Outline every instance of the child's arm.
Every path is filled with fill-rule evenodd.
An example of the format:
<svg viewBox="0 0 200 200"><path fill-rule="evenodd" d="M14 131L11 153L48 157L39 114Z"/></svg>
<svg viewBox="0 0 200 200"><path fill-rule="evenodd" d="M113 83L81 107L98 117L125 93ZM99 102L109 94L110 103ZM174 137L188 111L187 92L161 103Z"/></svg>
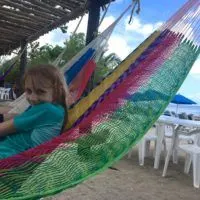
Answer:
<svg viewBox="0 0 200 200"><path fill-rule="evenodd" d="M0 124L0 137L6 136L15 132L16 132L16 130L14 126L14 120L12 119L5 122L1 123Z"/></svg>
<svg viewBox="0 0 200 200"><path fill-rule="evenodd" d="M9 106L0 106L0 113L4 114L9 112L13 107Z"/></svg>
<svg viewBox="0 0 200 200"><path fill-rule="evenodd" d="M4 121L6 121L14 118L16 116L20 114L17 113L8 113L3 115L4 119Z"/></svg>

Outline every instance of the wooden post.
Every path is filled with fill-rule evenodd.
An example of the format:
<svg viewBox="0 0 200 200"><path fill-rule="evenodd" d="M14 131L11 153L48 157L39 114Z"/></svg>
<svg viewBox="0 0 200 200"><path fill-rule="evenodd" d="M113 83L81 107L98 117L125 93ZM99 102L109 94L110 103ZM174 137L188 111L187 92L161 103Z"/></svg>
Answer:
<svg viewBox="0 0 200 200"><path fill-rule="evenodd" d="M100 6L99 0L91 0L87 3L89 3L89 10L88 25L86 39L86 45L90 43L97 35L98 33L98 29L100 17L100 10L101 4ZM87 86L86 91L87 93L91 91L93 87L94 75L95 74L93 74Z"/></svg>
<svg viewBox="0 0 200 200"><path fill-rule="evenodd" d="M22 94L23 92L23 87L22 82L25 70L27 63L27 52L26 41L24 41L26 40L22 41L21 46L21 51L23 51L23 52L20 59L20 67L19 72L20 70L19 81L18 79L16 84L18 85L19 89L19 94Z"/></svg>
<svg viewBox="0 0 200 200"><path fill-rule="evenodd" d="M100 6L98 2L98 0L92 0L92 1L90 0L89 3L89 10L88 25L86 39L86 45L90 43L97 35L96 34L98 33L98 29L100 17Z"/></svg>

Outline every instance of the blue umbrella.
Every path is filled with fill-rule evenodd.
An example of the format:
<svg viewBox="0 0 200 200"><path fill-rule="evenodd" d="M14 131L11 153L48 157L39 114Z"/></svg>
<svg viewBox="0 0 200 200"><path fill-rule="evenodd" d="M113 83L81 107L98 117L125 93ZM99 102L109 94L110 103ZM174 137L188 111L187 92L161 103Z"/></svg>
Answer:
<svg viewBox="0 0 200 200"><path fill-rule="evenodd" d="M197 103L186 97L182 95L178 94L176 95L175 95L172 101L171 102L171 103L180 104L197 104Z"/></svg>
<svg viewBox="0 0 200 200"><path fill-rule="evenodd" d="M197 103L190 99L182 95L179 94L175 95L171 102L172 103L178 104L177 105L176 110L176 114L178 110L178 105L181 104L189 104L187 105L193 104L197 104Z"/></svg>

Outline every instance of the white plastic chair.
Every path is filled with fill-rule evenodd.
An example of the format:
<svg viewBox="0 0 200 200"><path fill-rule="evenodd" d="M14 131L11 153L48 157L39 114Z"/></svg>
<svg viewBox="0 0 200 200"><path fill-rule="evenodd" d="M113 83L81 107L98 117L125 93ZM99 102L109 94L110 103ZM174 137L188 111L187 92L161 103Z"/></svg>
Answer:
<svg viewBox="0 0 200 200"><path fill-rule="evenodd" d="M189 128L182 126L175 126L174 128L177 129L178 127L179 131L178 129L179 134L177 142L175 145L178 145L181 141L185 141L189 144L195 143L194 142L194 135L189 134L190 132L194 130L194 129ZM167 138L171 138L172 140L173 133L173 127L171 126L166 125L165 128L165 137ZM178 163L178 157L176 148L174 148L173 153L173 163Z"/></svg>
<svg viewBox="0 0 200 200"><path fill-rule="evenodd" d="M156 149L155 146L156 148L157 140L157 131L156 127L153 127L149 129L149 130L141 140L138 144L138 153L139 161L139 165L142 166L144 165L144 159L146 156L150 156L150 150L151 142L154 142L154 149ZM163 139L164 149L166 153L166 144L164 140ZM132 152L129 152L128 157L129 159L131 156ZM160 151L159 154L162 150L162 148L159 148L158 151ZM155 156L155 151L154 154Z"/></svg>
<svg viewBox="0 0 200 200"><path fill-rule="evenodd" d="M157 137L156 134L156 128L152 127L148 132L142 139L138 144L138 151L139 165L143 166L144 164L144 159L147 155L150 156L150 149L151 143L153 140L155 146L156 144Z"/></svg>
<svg viewBox="0 0 200 200"><path fill-rule="evenodd" d="M170 138L172 142L173 140L174 142L174 131L180 126L174 125L160 125L159 123L157 129L158 133L156 133L164 136L157 138L156 152L155 157L154 168L157 169L159 168L160 158L160 156L162 151L162 147L164 144L165 158L165 162L167 158L168 159L170 159L166 157L167 147L167 138ZM177 141L176 140L176 144L173 144L171 141L170 143L172 144L169 144L174 146L178 144L179 144L179 142L183 140L192 143L190 142L194 140L193 139L192 137L187 135L187 136L180 135ZM178 157L177 153L176 148L173 148L173 163L178 163ZM166 169L165 168L165 173L162 174L167 174L166 173ZM189 132L189 128L188 130L184 132ZM164 133L160 133L163 132L164 130ZM166 175L162 175L164 176ZM182 129L181 130L182 132Z"/></svg>
<svg viewBox="0 0 200 200"><path fill-rule="evenodd" d="M10 96L9 97L10 88L0 88L0 99L3 100L9 100Z"/></svg>
<svg viewBox="0 0 200 200"><path fill-rule="evenodd" d="M185 131L183 131L184 129L180 126L175 129L176 133L174 134L173 135L171 147L168 152L167 156L165 160L165 163L163 171L163 176L166 176L166 174L169 162L170 157L175 150L175 152L179 151L183 151L186 152L186 157L184 171L186 174L187 172L188 174L191 163L192 161L193 163L193 177L194 187L199 188L200 177L200 140L200 136L197 137L197 134L194 138L194 144L181 144L180 141L179 137L185 134L185 135L189 136L200 133L200 130L198 129L185 129Z"/></svg>
<svg viewBox="0 0 200 200"><path fill-rule="evenodd" d="M197 132L195 136L194 144L179 144L177 148L178 151L184 151L186 154L185 164L184 171L185 173L189 173L189 170L192 162L193 166L193 185L195 188L199 188L200 184L200 130L198 130L198 134ZM196 131L192 132L195 133Z"/></svg>

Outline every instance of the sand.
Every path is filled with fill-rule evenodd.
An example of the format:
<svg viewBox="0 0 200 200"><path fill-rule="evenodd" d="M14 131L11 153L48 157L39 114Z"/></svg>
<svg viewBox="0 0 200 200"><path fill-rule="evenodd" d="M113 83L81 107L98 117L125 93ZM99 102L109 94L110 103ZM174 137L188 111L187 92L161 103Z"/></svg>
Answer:
<svg viewBox="0 0 200 200"><path fill-rule="evenodd" d="M192 171L187 175L183 173L184 159L180 157L179 164L174 164L170 163L167 173L167 175L165 178L161 177L164 163L163 159L161 160L160 167L157 171L153 167L154 158L145 158L145 165L141 167L138 164L138 158L136 148L133 152L131 160L126 157L121 160L114 166L118 170L113 170L109 169L93 178L92 178L77 186L71 189L69 189L55 196L51 197L45 198L45 200L109 200L200 200L200 189L193 188Z"/></svg>

